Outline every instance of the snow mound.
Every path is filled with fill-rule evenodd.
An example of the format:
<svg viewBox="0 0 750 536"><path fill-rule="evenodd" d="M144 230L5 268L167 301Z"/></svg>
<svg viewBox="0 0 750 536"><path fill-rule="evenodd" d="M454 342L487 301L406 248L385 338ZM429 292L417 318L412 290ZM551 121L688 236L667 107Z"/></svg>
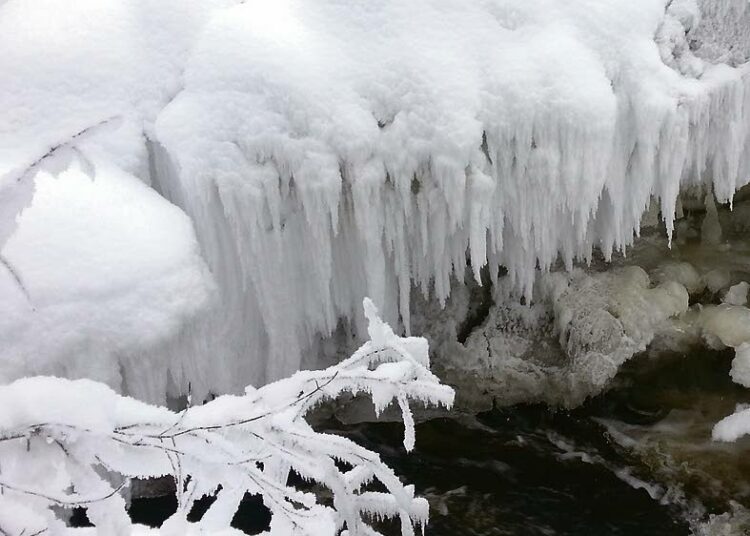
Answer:
<svg viewBox="0 0 750 536"><path fill-rule="evenodd" d="M208 305L212 283L200 254L189 218L138 179L109 164L97 162L89 171L79 158L57 175L42 169L36 175L36 193L31 206L19 217L17 230L3 248L0 273L0 384L23 376L41 374L93 378L149 400L162 401L167 391L166 363L159 359L146 361L146 352L178 334L183 323ZM135 369L145 369L151 381L128 381Z"/></svg>
<svg viewBox="0 0 750 536"><path fill-rule="evenodd" d="M206 307L214 286L199 251L190 219L149 187L149 159L145 140L158 112L179 89L181 70L192 42L215 2L140 1L102 0L80 2L11 0L0 4L0 110L0 281L0 383L31 374L89 377L146 400L163 401L168 389L168 368L183 391L182 369L197 359L163 352L159 348L177 339L182 327Z"/></svg>

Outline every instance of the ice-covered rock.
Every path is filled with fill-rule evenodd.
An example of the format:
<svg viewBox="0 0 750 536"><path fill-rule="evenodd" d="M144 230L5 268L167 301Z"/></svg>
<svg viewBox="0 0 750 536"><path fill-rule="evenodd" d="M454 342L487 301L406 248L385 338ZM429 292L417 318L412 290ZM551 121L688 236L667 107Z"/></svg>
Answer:
<svg viewBox="0 0 750 536"><path fill-rule="evenodd" d="M731 286L724 296L722 300L725 304L743 306L747 304L748 292L750 288L750 284L744 281L743 281L735 285Z"/></svg>
<svg viewBox="0 0 750 536"><path fill-rule="evenodd" d="M687 262L672 262L666 262L657 267L651 274L651 278L658 283L669 281L675 281L683 285L691 296L701 292L706 288L706 283L693 265Z"/></svg>
<svg viewBox="0 0 750 536"><path fill-rule="evenodd" d="M699 336L708 347L717 350L728 348L734 348L735 354L730 374L734 382L750 388L750 309L741 305L726 302L719 305L696 306L681 318L681 324L678 329L689 337Z"/></svg>
<svg viewBox="0 0 750 536"><path fill-rule="evenodd" d="M671 330L670 320L688 309L688 292L681 283L670 279L653 286L646 272L638 266L629 266L600 273L588 273L580 269L541 276L532 304L523 305L513 300L498 299L490 308L482 324L476 327L462 346L449 339L436 344L440 339L428 326L426 330L436 354L435 365L447 381L457 385L458 406L475 408L524 402L540 402L573 407L606 388L624 363L636 354L644 351L658 333Z"/></svg>
<svg viewBox="0 0 750 536"><path fill-rule="evenodd" d="M703 331L704 337L712 348L721 349L728 347L736 348L746 342L750 342L750 309L741 306L722 304L717 306L707 306L699 308L698 315L694 321Z"/></svg>
<svg viewBox="0 0 750 536"><path fill-rule="evenodd" d="M703 275L703 279L708 289L712 294L716 294L721 290L726 288L730 285L731 279L731 275L728 270L717 268L710 271Z"/></svg>
<svg viewBox="0 0 750 536"><path fill-rule="evenodd" d="M750 342L745 342L736 348L736 355L732 362L732 365L730 375L733 381L746 387L750 387Z"/></svg>

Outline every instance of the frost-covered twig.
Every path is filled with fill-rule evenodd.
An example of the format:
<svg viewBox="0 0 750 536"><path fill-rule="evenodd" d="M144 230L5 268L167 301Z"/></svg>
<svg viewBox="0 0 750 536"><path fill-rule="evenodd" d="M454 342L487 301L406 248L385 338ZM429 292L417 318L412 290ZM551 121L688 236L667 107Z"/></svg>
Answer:
<svg viewBox="0 0 750 536"><path fill-rule="evenodd" d="M408 451L414 447L414 425L409 400L451 406L454 394L430 372L426 340L419 338L400 338L380 319L369 300L364 301L371 339L343 363L320 371L300 371L291 377L256 389L249 387L243 396L226 395L177 413L115 394L103 385L86 380L72 381L54 378L26 378L0 388L0 405L8 410L0 417L0 457L3 461L0 478L0 529L14 534L17 519L3 517L14 509L2 507L4 502L25 504L24 515L33 512L26 534L49 527L56 522L50 506L86 507L90 521L112 534L127 534L130 526L120 490L130 478L153 478L171 474L175 481L179 509L166 524L188 529L187 515L197 498L215 495L216 499L197 525L206 533L227 528L244 493L260 494L272 514L270 534L323 536L327 534L368 535L380 534L368 523L372 519L392 518L399 520L403 536L413 536L415 527L427 523L428 503L414 494L377 455L346 438L315 432L305 420L306 413L325 400L336 398L344 392L370 394L378 413L395 401L401 409L406 425L404 444ZM322 504L316 495L288 484L291 471L332 491L333 505ZM377 481L386 492L375 492L369 485Z"/></svg>
<svg viewBox="0 0 750 536"><path fill-rule="evenodd" d="M61 150L68 148L75 148L75 144L85 138L93 132L98 130L102 127L111 125L119 120L120 116L111 116L79 130L67 136L64 140L54 144L50 147L41 155L35 158L24 166L21 170L13 173L16 182L21 182L32 175L44 161L53 156Z"/></svg>

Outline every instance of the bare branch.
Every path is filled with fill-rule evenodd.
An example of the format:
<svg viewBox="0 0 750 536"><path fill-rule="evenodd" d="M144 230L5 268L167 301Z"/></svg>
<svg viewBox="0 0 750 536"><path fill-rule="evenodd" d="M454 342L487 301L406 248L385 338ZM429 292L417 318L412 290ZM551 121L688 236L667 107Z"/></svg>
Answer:
<svg viewBox="0 0 750 536"><path fill-rule="evenodd" d="M28 301L31 303L31 298L29 293L18 272L8 260L0 253L0 264L4 265L19 288Z"/></svg>
<svg viewBox="0 0 750 536"><path fill-rule="evenodd" d="M61 149L72 147L78 141L93 131L101 127L109 124L118 119L120 116L111 116L96 123L82 129L69 136L63 141L59 142L52 146L43 154L24 167L24 169L17 175L16 182L20 182L30 175L47 159L51 157Z"/></svg>
<svg viewBox="0 0 750 536"><path fill-rule="evenodd" d="M117 494L126 484L123 483L109 493L102 497L73 499L56 497L39 491L25 489L19 486L0 480L0 487L20 494L42 498L59 506L74 507L85 506L97 502L103 501ZM68 497L75 497L75 495L71 495Z"/></svg>

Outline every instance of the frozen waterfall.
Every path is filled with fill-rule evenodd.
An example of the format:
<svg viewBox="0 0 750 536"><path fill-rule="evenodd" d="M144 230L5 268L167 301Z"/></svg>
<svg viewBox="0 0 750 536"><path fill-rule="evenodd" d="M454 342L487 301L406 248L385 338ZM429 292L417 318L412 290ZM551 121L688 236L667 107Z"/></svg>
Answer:
<svg viewBox="0 0 750 536"><path fill-rule="evenodd" d="M8 0L0 8L0 219L0 240L7 234L0 283L0 381L28 374L63 370L68 376L85 376L92 360L106 368L97 378L151 400L191 389L200 396L279 378L298 368L304 353L343 321L362 328L358 304L366 294L374 299L388 321L410 331L410 293L416 289L444 302L469 263L476 279L485 264L493 275L504 266L516 291L531 296L536 275L561 259L568 268L600 248L606 257L632 244L653 198L671 235L680 189L704 184L724 203L750 178L750 6L746 0L551 0L411 1L260 0L254 1L100 0L87 2ZM63 307L76 343L40 327L52 307ZM71 209L72 173L82 188L108 190L107 195L90 196L88 216ZM117 312L132 331L119 331L104 313L99 293L134 307ZM95 213L120 222L104 227L95 244L73 228L98 225ZM72 141L74 134L113 117L117 125ZM52 246L38 238L48 226L59 232ZM66 255L76 256L75 270L57 272ZM47 189L66 190L56 202L44 202ZM141 247L151 248L148 266L130 262L143 254ZM194 231L186 227L179 212L167 199L191 218ZM148 218L139 212L146 204L157 212ZM73 281L88 282L78 295ZM128 195L115 189L128 181ZM134 310L148 302L148 315ZM18 297L20 279L28 296Z"/></svg>

